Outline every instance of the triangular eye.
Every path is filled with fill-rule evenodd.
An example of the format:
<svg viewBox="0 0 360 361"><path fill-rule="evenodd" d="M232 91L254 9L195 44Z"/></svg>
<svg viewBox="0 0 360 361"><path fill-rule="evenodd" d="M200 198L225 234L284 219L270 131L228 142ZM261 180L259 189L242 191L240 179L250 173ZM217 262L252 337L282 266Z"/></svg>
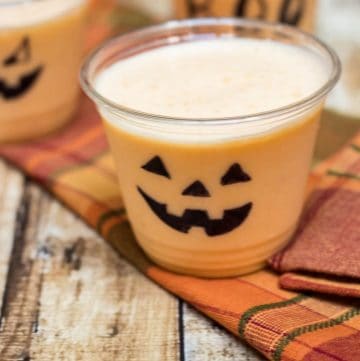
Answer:
<svg viewBox="0 0 360 361"><path fill-rule="evenodd" d="M251 177L246 173L238 163L234 163L228 170L225 174L221 179L221 184L223 185L236 184L234 183L246 182L251 181Z"/></svg>
<svg viewBox="0 0 360 361"><path fill-rule="evenodd" d="M170 179L171 178L163 162L159 156L156 156L154 157L144 165L141 168L145 170Z"/></svg>
<svg viewBox="0 0 360 361"><path fill-rule="evenodd" d="M19 64L17 63L25 62L30 60L30 42L28 37L25 37L21 42L17 49L3 61L3 65L5 66L9 66Z"/></svg>

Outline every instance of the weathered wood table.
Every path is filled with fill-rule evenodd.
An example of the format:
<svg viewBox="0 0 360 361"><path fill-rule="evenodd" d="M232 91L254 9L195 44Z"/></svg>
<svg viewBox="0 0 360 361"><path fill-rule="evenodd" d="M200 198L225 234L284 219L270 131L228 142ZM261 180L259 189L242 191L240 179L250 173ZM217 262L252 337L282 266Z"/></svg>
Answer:
<svg viewBox="0 0 360 361"><path fill-rule="evenodd" d="M119 360L148 361L166 360L209 361L254 361L264 359L227 332L202 316L196 311L151 282L119 256L99 237L80 220L49 195L10 166L0 160L0 361L92 360L107 361ZM348 138L359 126L358 121L345 121L327 116L326 126L322 128L317 154L324 157Z"/></svg>

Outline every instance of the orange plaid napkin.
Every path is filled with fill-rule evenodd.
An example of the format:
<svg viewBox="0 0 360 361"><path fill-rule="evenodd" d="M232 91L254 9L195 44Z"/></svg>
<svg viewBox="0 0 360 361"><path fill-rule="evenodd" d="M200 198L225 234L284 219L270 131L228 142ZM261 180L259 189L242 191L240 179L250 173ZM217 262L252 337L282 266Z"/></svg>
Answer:
<svg viewBox="0 0 360 361"><path fill-rule="evenodd" d="M269 359L279 361L305 360L310 361L360 361L360 308L358 303L344 298L326 298L299 294L279 288L277 275L267 269L250 275L231 279L209 280L174 274L161 269L148 260L136 243L128 223L119 193L112 161L99 117L90 101L83 97L77 114L72 124L61 132L38 141L17 145L8 145L0 147L0 155L21 169L39 182L101 234L113 247L116 251L131 262L151 279L190 303L199 310L221 324L237 336L244 339ZM331 165L331 160L318 169L317 176L322 176ZM346 167L348 149L341 156ZM354 143L360 145L360 134ZM105 18L98 13L99 20Z"/></svg>

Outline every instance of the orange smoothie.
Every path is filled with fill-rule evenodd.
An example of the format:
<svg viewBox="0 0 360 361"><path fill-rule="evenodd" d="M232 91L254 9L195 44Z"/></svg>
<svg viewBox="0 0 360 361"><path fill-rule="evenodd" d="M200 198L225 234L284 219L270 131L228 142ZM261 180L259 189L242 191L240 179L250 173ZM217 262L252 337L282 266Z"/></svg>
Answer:
<svg viewBox="0 0 360 361"><path fill-rule="evenodd" d="M304 193L320 112L318 111L303 119L297 126L247 141L231 141L215 144L171 144L126 133L105 119L106 129L119 172L120 185L127 209L137 240L149 256L160 265L175 271L210 277L234 275L250 272L264 266L265 260L287 240L294 230L303 204Z"/></svg>
<svg viewBox="0 0 360 361"><path fill-rule="evenodd" d="M85 83L85 88L98 104L117 166L121 191L132 227L139 243L148 256L161 266L180 273L206 277L222 277L238 275L254 271L264 266L267 258L282 246L294 232L303 206L305 188L324 97L320 97L310 105L305 102L328 81L331 68L319 55L299 46L268 39L231 37L206 39L202 38L159 47L120 58L102 68L93 77L93 93ZM99 64L105 64L98 52L93 58L99 57Z"/></svg>
<svg viewBox="0 0 360 361"><path fill-rule="evenodd" d="M18 141L44 135L61 127L69 120L76 107L79 91L77 76L81 61L82 55L85 12L85 0L69 0L15 1L11 2L0 0L0 7L0 142Z"/></svg>

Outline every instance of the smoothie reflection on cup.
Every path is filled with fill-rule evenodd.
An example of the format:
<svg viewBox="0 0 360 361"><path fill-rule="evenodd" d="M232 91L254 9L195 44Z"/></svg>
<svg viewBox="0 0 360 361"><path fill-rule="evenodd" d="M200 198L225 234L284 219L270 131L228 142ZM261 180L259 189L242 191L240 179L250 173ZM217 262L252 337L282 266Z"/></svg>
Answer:
<svg viewBox="0 0 360 361"><path fill-rule="evenodd" d="M86 0L0 0L0 142L17 141L44 135L64 125L70 118L76 108L79 92L77 76L82 56Z"/></svg>
<svg viewBox="0 0 360 361"><path fill-rule="evenodd" d="M208 277L221 277L243 274L263 267L267 258L287 241L296 227L304 201L305 187L324 98L338 80L340 68L337 56L325 45L311 36L290 27L254 21L226 19L202 19L173 22L140 31L111 40L93 53L82 69L82 83L89 96L94 100L103 119L118 171L121 191L132 227L140 245L150 258L160 265L176 272Z"/></svg>

